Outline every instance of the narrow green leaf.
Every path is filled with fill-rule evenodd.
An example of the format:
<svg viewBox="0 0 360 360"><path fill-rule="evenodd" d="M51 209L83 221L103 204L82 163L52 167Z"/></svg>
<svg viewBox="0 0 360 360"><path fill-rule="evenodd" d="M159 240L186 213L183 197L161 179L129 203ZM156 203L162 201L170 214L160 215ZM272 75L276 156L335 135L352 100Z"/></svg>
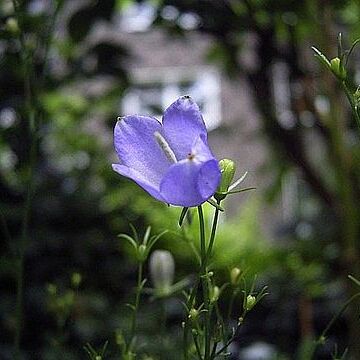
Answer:
<svg viewBox="0 0 360 360"><path fill-rule="evenodd" d="M319 59L323 64L325 66L330 70L331 70L331 66L330 62L326 57L325 55L320 52L317 48L313 47L310 48L315 52L315 57Z"/></svg>
<svg viewBox="0 0 360 360"><path fill-rule="evenodd" d="M146 230L143 240L143 244L146 245L150 236L151 230L151 226L148 226L146 229Z"/></svg>
<svg viewBox="0 0 360 360"><path fill-rule="evenodd" d="M126 234L119 234L118 237L119 238L123 239L129 242L134 248L136 250L138 246L136 242L133 238Z"/></svg>
<svg viewBox="0 0 360 360"><path fill-rule="evenodd" d="M227 194L234 194L243 192L257 189L254 187L248 187L250 188L245 188L237 190L235 190L227 192Z"/></svg>
<svg viewBox="0 0 360 360"><path fill-rule="evenodd" d="M356 279L356 278L351 275L347 275L349 276L347 277L357 285L360 286L360 281Z"/></svg>
<svg viewBox="0 0 360 360"><path fill-rule="evenodd" d="M182 226L183 222L184 219L189 209L188 207L184 207L181 212L178 224L179 224L180 228Z"/></svg>
<svg viewBox="0 0 360 360"><path fill-rule="evenodd" d="M346 55L346 59L345 66L347 65L348 61L349 58L355 47L359 44L360 40L360 38L359 38L357 39L356 39L353 43L351 47L348 51Z"/></svg>

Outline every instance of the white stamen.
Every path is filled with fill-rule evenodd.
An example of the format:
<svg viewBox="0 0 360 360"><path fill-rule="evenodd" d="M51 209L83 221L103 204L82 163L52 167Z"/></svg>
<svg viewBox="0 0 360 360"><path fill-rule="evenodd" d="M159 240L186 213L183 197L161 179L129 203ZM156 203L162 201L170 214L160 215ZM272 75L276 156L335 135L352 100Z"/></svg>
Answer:
<svg viewBox="0 0 360 360"><path fill-rule="evenodd" d="M164 152L166 156L170 162L176 163L177 161L176 157L173 151L170 146L165 139L158 131L154 132L154 135L157 142L160 146Z"/></svg>

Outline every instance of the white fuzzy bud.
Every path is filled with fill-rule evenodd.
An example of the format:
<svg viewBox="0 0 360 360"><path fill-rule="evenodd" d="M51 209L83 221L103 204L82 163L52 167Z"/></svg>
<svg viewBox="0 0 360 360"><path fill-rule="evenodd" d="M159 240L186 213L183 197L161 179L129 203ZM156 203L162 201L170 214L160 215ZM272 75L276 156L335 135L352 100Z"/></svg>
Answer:
<svg viewBox="0 0 360 360"><path fill-rule="evenodd" d="M174 277L175 265L174 260L172 255L169 251L163 250L155 250L151 255L149 260L150 268L150 273L151 279L155 288L160 290L165 291L170 288L173 282Z"/></svg>

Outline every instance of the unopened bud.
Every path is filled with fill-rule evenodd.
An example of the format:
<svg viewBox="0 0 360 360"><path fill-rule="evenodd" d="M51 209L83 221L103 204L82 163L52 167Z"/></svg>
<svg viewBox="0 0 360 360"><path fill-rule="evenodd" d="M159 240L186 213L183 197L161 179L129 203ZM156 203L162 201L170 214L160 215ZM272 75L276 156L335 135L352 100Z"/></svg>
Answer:
<svg viewBox="0 0 360 360"><path fill-rule="evenodd" d="M326 337L325 336L321 336L319 339L319 343L323 345L323 343L324 345L326 341Z"/></svg>
<svg viewBox="0 0 360 360"><path fill-rule="evenodd" d="M235 163L231 160L227 159L223 159L219 161L219 165L221 173L221 179L220 184L214 196L216 200L220 201L224 199L226 196L225 194L228 190L234 177L236 169Z"/></svg>
<svg viewBox="0 0 360 360"><path fill-rule="evenodd" d="M153 283L154 287L162 292L167 292L173 283L175 267L174 259L172 255L169 251L163 250L155 250L151 255L149 260L150 272L151 279Z"/></svg>
<svg viewBox="0 0 360 360"><path fill-rule="evenodd" d="M198 318L200 313L197 309L193 308L189 311L189 313L188 318L193 321L196 321Z"/></svg>
<svg viewBox="0 0 360 360"><path fill-rule="evenodd" d="M210 298L210 302L213 303L215 303L219 298L220 294L220 290L218 286L214 286L211 290Z"/></svg>
<svg viewBox="0 0 360 360"><path fill-rule="evenodd" d="M357 89L354 93L353 96L354 96L355 104L358 106L360 106L360 87L359 85Z"/></svg>
<svg viewBox="0 0 360 360"><path fill-rule="evenodd" d="M71 282L73 287L78 288L82 280L82 277L80 273L75 272L75 273L72 274L71 278Z"/></svg>
<svg viewBox="0 0 360 360"><path fill-rule="evenodd" d="M118 329L115 333L115 340L117 345L120 346L124 346L126 344L125 339L122 332L119 330Z"/></svg>
<svg viewBox="0 0 360 360"><path fill-rule="evenodd" d="M341 61L337 56L330 61L330 65L331 69L335 76L339 78L341 80L345 80L347 75L346 70Z"/></svg>
<svg viewBox="0 0 360 360"><path fill-rule="evenodd" d="M47 289L47 290L49 294L54 296L55 294L56 296L57 290L57 286L54 284L48 284Z"/></svg>
<svg viewBox="0 0 360 360"><path fill-rule="evenodd" d="M245 307L247 311L249 311L255 306L256 302L256 297L251 295L248 295L246 299Z"/></svg>
<svg viewBox="0 0 360 360"><path fill-rule="evenodd" d="M19 26L17 20L15 18L11 17L7 19L5 26L6 30L13 34L18 34L19 30Z"/></svg>
<svg viewBox="0 0 360 360"><path fill-rule="evenodd" d="M146 245L143 244L139 245L139 246L137 250L137 257L139 262L144 262L146 260L147 254L147 250Z"/></svg>
<svg viewBox="0 0 360 360"><path fill-rule="evenodd" d="M241 275L242 273L240 269L236 267L232 269L230 273L230 279L231 285L235 287L239 285L241 279Z"/></svg>

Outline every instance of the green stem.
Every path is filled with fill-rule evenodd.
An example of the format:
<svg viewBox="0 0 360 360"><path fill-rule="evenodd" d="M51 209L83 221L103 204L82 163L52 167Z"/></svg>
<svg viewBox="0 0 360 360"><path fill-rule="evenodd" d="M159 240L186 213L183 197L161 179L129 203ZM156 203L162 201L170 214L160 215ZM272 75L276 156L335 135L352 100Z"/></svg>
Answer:
<svg viewBox="0 0 360 360"><path fill-rule="evenodd" d="M349 298L338 312L333 317L327 325L326 327L318 338L314 343L311 350L310 349L309 359L312 359L316 349L320 345L324 342L326 334L327 334L330 329L333 325L338 319L346 310L351 303L359 297L360 297L360 293L358 293Z"/></svg>
<svg viewBox="0 0 360 360"><path fill-rule="evenodd" d="M357 125L360 132L360 116L357 110L357 107L354 101L354 99L353 95L347 85L345 81L342 81L341 84L344 91L350 104L353 114L356 120Z"/></svg>
<svg viewBox="0 0 360 360"><path fill-rule="evenodd" d="M12 240L11 236L7 222L7 220L4 213L2 209L0 211L1 224L2 224L3 231L7 246L11 246L12 242Z"/></svg>
<svg viewBox="0 0 360 360"><path fill-rule="evenodd" d="M219 215L220 211L217 207L215 210L212 227L211 232L208 249L206 255L206 261L208 261L208 260L211 256L212 251L215 239L216 232L218 220ZM217 204L220 205L220 201L217 201Z"/></svg>
<svg viewBox="0 0 360 360"><path fill-rule="evenodd" d="M24 80L24 96L25 100L26 120L25 127L28 127L30 142L29 169L27 183L26 196L23 211L23 217L21 229L21 237L18 255L18 260L16 304L16 326L14 344L14 357L16 360L20 359L20 353L21 333L23 325L23 320L24 316L23 312L24 274L24 263L25 255L29 239L29 225L34 182L34 177L36 161L37 135L35 116L36 107L34 103L34 99L32 95L31 84L32 54L27 50L24 38L24 34L20 32L19 39L21 47L20 54L22 63ZM22 31L21 17L19 15L20 8L15 0L13 2L15 13L20 25Z"/></svg>
<svg viewBox="0 0 360 360"><path fill-rule="evenodd" d="M165 350L166 344L165 340L166 336L166 306L165 299L161 299L160 302L161 310L161 314L160 319L161 317L160 330L160 337L161 335L160 341L161 347L160 356L160 360L163 360L166 353L166 348Z"/></svg>
<svg viewBox="0 0 360 360"><path fill-rule="evenodd" d="M236 290L232 292L229 304L228 312L227 317L228 323L230 323L231 316L233 308L233 305L236 297L238 293L238 290Z"/></svg>
<svg viewBox="0 0 360 360"><path fill-rule="evenodd" d="M199 360L203 360L200 347L198 341L197 337L193 334L193 338L196 350Z"/></svg>
<svg viewBox="0 0 360 360"><path fill-rule="evenodd" d="M196 281L193 288L186 306L190 309L194 305L194 301L196 297L200 281L204 279L203 275L207 273L206 272L207 261L210 257L214 242L217 226L219 214L219 209L215 210L209 243L209 247L206 251L205 234L205 230L203 213L201 205L198 208L199 212L200 232L200 243L201 247L200 264L200 271L199 276ZM188 360L188 343L189 323L189 319L186 319L184 324L183 345L183 350L184 360ZM208 294L208 290L206 293Z"/></svg>
<svg viewBox="0 0 360 360"><path fill-rule="evenodd" d="M204 360L209 360L210 352L210 343L211 339L210 328L210 309L209 294L207 274L207 253L206 249L205 228L204 217L203 212L201 204L198 208L199 224L200 236L201 258L201 264L200 275L202 284L204 305L205 315L205 327L204 331L205 345Z"/></svg>
<svg viewBox="0 0 360 360"><path fill-rule="evenodd" d="M138 268L137 285L136 290L135 301L132 315L130 332L129 343L128 341L129 351L130 349L131 351L134 340L136 328L137 318L137 316L140 300L143 285L142 287L143 266L142 262L139 262Z"/></svg>

